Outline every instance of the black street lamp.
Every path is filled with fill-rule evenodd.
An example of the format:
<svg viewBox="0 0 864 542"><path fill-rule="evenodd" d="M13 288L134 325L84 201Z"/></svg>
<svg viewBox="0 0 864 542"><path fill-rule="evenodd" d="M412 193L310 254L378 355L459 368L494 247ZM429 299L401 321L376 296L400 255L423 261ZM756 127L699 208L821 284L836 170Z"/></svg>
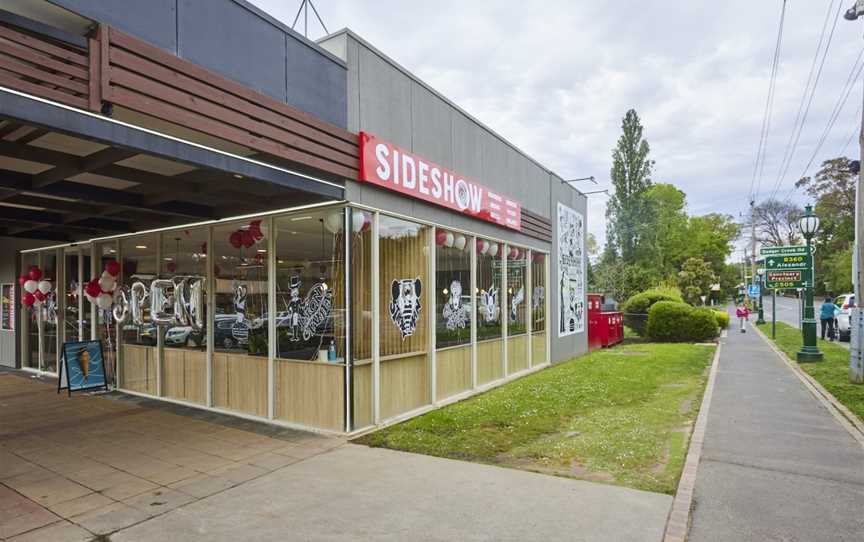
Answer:
<svg viewBox="0 0 864 542"><path fill-rule="evenodd" d="M804 301L802 325L803 342L801 350L797 352L796 358L800 362L814 362L823 360L823 355L817 348L817 332L813 301L813 289L815 282L815 271L812 265L811 240L819 229L819 219L813 214L811 205L806 205L804 214L799 221L799 228L806 241L807 253L811 259L811 268L805 271L804 290Z"/></svg>
<svg viewBox="0 0 864 542"><path fill-rule="evenodd" d="M758 268L756 272L757 272L759 287L759 301L758 312L757 325L765 324L764 315L763 302L764 304L763 291L765 282L764 280L765 272L765 268Z"/></svg>

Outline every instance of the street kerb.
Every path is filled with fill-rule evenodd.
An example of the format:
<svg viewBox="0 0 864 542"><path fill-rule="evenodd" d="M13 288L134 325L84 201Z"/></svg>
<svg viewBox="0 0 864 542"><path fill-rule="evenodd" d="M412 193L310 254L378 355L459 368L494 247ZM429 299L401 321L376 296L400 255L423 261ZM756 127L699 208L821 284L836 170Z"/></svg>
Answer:
<svg viewBox="0 0 864 542"><path fill-rule="evenodd" d="M718 369L722 343L718 342L712 362L708 379L697 419L692 432L683 470L667 520L663 542L684 542L687 537L691 515L697 473L702 451L707 424L708 414Z"/></svg>
<svg viewBox="0 0 864 542"><path fill-rule="evenodd" d="M793 372L811 393L838 421L864 449L864 422L839 401L815 379L804 371L780 349L756 326L751 326L757 333Z"/></svg>

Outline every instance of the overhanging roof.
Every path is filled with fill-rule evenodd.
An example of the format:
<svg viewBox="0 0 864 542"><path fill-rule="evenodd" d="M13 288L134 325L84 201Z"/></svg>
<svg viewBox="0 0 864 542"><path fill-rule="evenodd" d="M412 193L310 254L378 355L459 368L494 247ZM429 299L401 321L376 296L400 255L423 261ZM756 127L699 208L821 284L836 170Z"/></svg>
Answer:
<svg viewBox="0 0 864 542"><path fill-rule="evenodd" d="M270 210L344 198L344 188L339 184L132 125L0 86L0 235L70 241Z"/></svg>

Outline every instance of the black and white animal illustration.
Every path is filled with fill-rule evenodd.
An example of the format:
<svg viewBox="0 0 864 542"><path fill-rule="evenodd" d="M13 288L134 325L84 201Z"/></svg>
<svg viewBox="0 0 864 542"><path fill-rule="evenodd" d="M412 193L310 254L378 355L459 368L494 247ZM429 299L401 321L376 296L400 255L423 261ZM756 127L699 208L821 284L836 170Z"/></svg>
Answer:
<svg viewBox="0 0 864 542"><path fill-rule="evenodd" d="M442 315L444 319L446 328L452 331L458 329L465 329L469 321L469 312L466 307L462 302L462 286L460 280L453 280L450 285L448 302L444 306L442 310Z"/></svg>
<svg viewBox="0 0 864 542"><path fill-rule="evenodd" d="M495 285L481 292L479 300L479 304L484 321L488 323L493 323L498 321L500 311L499 304L499 290Z"/></svg>
<svg viewBox="0 0 864 542"><path fill-rule="evenodd" d="M511 322L517 322L519 314L519 306L524 302L525 294L523 285L512 297L510 301L511 307L510 314L510 318Z"/></svg>
<svg viewBox="0 0 864 542"><path fill-rule="evenodd" d="M391 302L389 307L391 319L399 330L403 340L414 334L419 318L422 307L420 301L422 286L421 279L419 277L412 279L393 280L391 286Z"/></svg>

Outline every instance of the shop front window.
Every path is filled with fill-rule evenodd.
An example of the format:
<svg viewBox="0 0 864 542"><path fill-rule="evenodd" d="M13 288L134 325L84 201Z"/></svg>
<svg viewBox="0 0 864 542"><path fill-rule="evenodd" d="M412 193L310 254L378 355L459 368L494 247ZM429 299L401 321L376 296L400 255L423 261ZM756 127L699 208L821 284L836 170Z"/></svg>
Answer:
<svg viewBox="0 0 864 542"><path fill-rule="evenodd" d="M118 346L118 327L109 311L98 310L98 306L94 312L90 302L84 301L82 311L84 316L83 335L83 340L89 339L91 335L91 314L95 313L96 332L95 337L103 342L103 353L105 357L105 365L108 370L108 378L113 378L113 371L116 366L116 354ZM118 241L108 241L95 244L96 261L94 266L97 277L101 275L110 262L118 262ZM91 252L88 246L82 253L83 265L82 284L86 284L88 278L91 274Z"/></svg>
<svg viewBox="0 0 864 542"><path fill-rule="evenodd" d="M162 354L162 394L168 397L202 404L206 402L207 346L206 334L207 330L207 227L162 232L159 268L159 278L168 281L171 285L169 290L173 299L171 321L161 327L163 349Z"/></svg>
<svg viewBox="0 0 864 542"><path fill-rule="evenodd" d="M46 298L37 309L42 312L43 330L43 359L42 370L53 373L57 371L57 358L59 335L59 325L62 319L58 291L58 250L47 250L42 252L41 267L43 274L42 280L47 280L51 282L52 286L50 293L46 294Z"/></svg>
<svg viewBox="0 0 864 542"><path fill-rule="evenodd" d="M157 353L158 331L157 325L153 318L153 310L150 301L142 304L142 299L149 295L151 283L156 279L158 268L157 259L158 233L126 238L120 240L121 262L121 284L130 299L130 308L128 318L122 326L121 337L121 366L119 372L121 388L152 395L157 395L157 370L158 360ZM104 264L96 266L96 277L100 276L105 268ZM104 319L107 315L99 314L97 318ZM103 311L97 309L97 314Z"/></svg>
<svg viewBox="0 0 864 542"><path fill-rule="evenodd" d="M428 278L429 250L429 227L384 215L380 216L379 254L380 358L380 407L382 420L410 411L431 402L428 331L431 307L427 301L429 297L426 288L434 287Z"/></svg>
<svg viewBox="0 0 864 542"><path fill-rule="evenodd" d="M345 324L344 207L319 211L310 211L276 218L276 306L274 311L277 345L275 368L275 417L293 423L336 430L344 430Z"/></svg>
<svg viewBox="0 0 864 542"><path fill-rule="evenodd" d="M214 375L214 401L217 406L260 416L267 416L268 332L268 229L266 220L255 219L242 222L221 225L213 229L213 245L212 249L214 281L213 333L214 347L213 365Z"/></svg>
<svg viewBox="0 0 864 542"><path fill-rule="evenodd" d="M508 374L513 374L528 368L527 311L526 294L527 296L526 274L527 252L524 248L507 245L507 298L507 315L508 345L507 349L508 365Z"/></svg>
<svg viewBox="0 0 864 542"><path fill-rule="evenodd" d="M502 290L504 245L478 237L475 244L477 255L477 289L475 293L477 306L476 312L477 324L477 382L481 385L504 377L502 326L502 304L504 296Z"/></svg>
<svg viewBox="0 0 864 542"><path fill-rule="evenodd" d="M436 251L435 280L436 364L436 398L445 398L470 388L472 383L471 368L471 323L474 301L471 291L471 249L473 244L470 236L438 228L435 233Z"/></svg>
<svg viewBox="0 0 864 542"><path fill-rule="evenodd" d="M27 307L22 306L22 334L23 340L22 349L23 353L22 366L32 369L40 369L39 350L38 310L35 306ZM39 266L39 252L21 254L21 272L25 275L31 266ZM24 289L21 286L19 291L23 300Z"/></svg>
<svg viewBox="0 0 864 542"><path fill-rule="evenodd" d="M538 365L547 362L546 336L546 254L534 251L531 258L531 280L532 284L531 293L531 323L532 337L531 341L532 355L532 365Z"/></svg>
<svg viewBox="0 0 864 542"><path fill-rule="evenodd" d="M357 429L372 425L374 416L372 378L373 374L372 347L373 314L372 309L372 256L373 214L357 209L351 209L350 220L352 228L350 252L351 262L348 270L351 289L351 336L352 358L352 428Z"/></svg>

